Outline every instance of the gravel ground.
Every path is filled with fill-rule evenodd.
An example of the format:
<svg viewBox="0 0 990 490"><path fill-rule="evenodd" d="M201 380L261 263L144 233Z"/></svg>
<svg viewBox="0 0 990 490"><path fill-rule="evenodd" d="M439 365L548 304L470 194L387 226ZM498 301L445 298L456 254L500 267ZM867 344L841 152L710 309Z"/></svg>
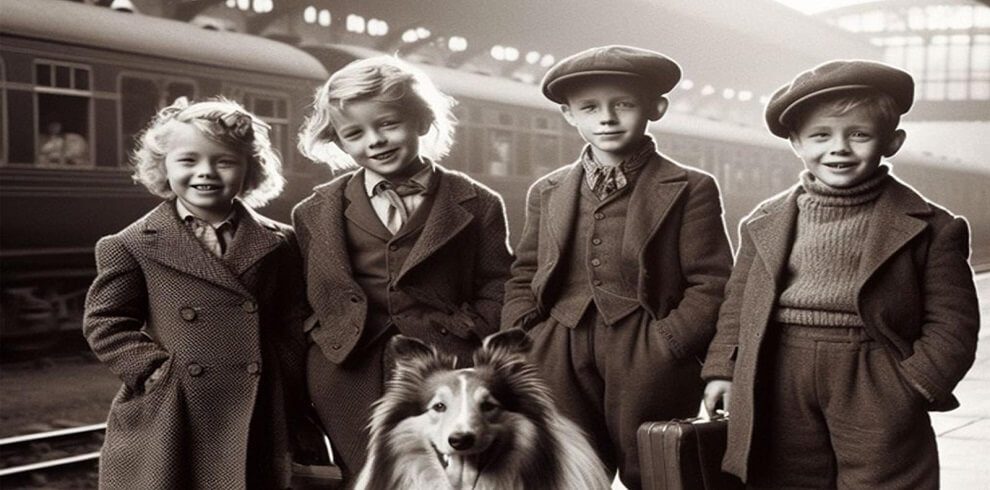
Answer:
<svg viewBox="0 0 990 490"><path fill-rule="evenodd" d="M112 398L122 384L108 369L87 354L37 358L33 360L0 364L0 437L4 437L60 428L105 422Z"/></svg>

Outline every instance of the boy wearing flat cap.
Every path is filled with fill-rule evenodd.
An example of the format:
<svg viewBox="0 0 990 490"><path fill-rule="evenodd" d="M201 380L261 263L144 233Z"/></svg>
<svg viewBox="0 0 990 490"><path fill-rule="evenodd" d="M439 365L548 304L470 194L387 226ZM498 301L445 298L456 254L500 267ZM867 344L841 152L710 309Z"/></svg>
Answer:
<svg viewBox="0 0 990 490"><path fill-rule="evenodd" d="M697 413L703 388L699 362L714 332L717 313L732 262L717 185L710 175L678 164L658 153L653 140L646 132L648 122L659 120L667 108L666 94L680 81L679 65L660 53L626 46L607 46L584 51L561 61L547 72L542 84L543 94L560 105L563 115L587 143L578 160L539 179L529 190L526 222L507 286L501 325L528 329L535 344L531 356L551 387L557 406L586 432L606 467L630 488L641 487L635 431L643 421L690 417Z"/></svg>
<svg viewBox="0 0 990 490"><path fill-rule="evenodd" d="M878 62L831 61L801 74L773 94L766 108L766 122L772 134L788 139L806 168L795 187L762 203L740 224L740 247L702 375L708 382L704 402L711 408L720 398L730 410L728 446L722 468L758 488L878 488L931 489L940 485L936 442L927 411L951 410L959 405L952 392L974 361L980 319L970 257L968 222L927 200L891 174L880 159L894 155L905 140L905 132L897 128L899 119L912 105L914 85L910 74Z"/></svg>

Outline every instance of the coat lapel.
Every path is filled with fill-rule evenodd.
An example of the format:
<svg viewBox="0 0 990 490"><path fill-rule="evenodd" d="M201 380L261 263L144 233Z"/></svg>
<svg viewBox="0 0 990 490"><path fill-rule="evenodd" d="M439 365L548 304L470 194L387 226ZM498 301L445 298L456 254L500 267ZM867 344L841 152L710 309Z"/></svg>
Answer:
<svg viewBox="0 0 990 490"><path fill-rule="evenodd" d="M224 256L223 261L234 273L237 277L241 276L256 263L283 243L285 237L277 227L269 224L248 207L237 201L239 207L237 228L233 241Z"/></svg>
<svg viewBox="0 0 990 490"><path fill-rule="evenodd" d="M329 184L317 187L315 192L323 198L321 204L308 209L313 214L305 219L310 225L313 242L321 244L311 246L308 253L332 251L319 260L306 260L310 264L319 264L322 269L306 271L310 277L321 278L320 282L338 284L344 282L354 282L350 260L347 255L344 218L345 208L350 206L344 196L346 189L356 182L358 173L354 173L349 177L347 182L340 185ZM358 181L358 188L362 182Z"/></svg>
<svg viewBox="0 0 990 490"><path fill-rule="evenodd" d="M773 281L773 291L777 290L791 249L791 245L795 230L798 210L797 205L798 187L794 187L786 196L784 200L780 201L769 207L764 215L756 218L746 225L750 231L757 251Z"/></svg>
<svg viewBox="0 0 990 490"><path fill-rule="evenodd" d="M580 188L585 173L579 159L566 172L556 186L549 186L542 191L541 198L541 208L546 219L548 232L552 240L551 255L548 259L550 263L558 263L561 256L571 237L576 215L580 208Z"/></svg>
<svg viewBox="0 0 990 490"><path fill-rule="evenodd" d="M637 177L629 203L623 241L623 257L637 257L640 267L645 269L644 256L645 247L653 237L668 214L673 204L679 197L687 185L686 172L659 155L655 155L650 161L645 164Z"/></svg>
<svg viewBox="0 0 990 490"><path fill-rule="evenodd" d="M474 189L460 180L453 179L449 173L440 166L436 166L436 173L435 177L440 179L432 207L420 235L406 259L396 281L400 280L406 273L424 261L452 239L474 219L474 215L462 207L461 203L476 196Z"/></svg>
<svg viewBox="0 0 990 490"><path fill-rule="evenodd" d="M877 199L874 215L866 237L857 277L857 291L859 291L873 273L896 252L925 229L927 223L910 215L915 214L931 214L931 208L924 200L909 188L891 176L892 181L888 183L887 187Z"/></svg>
<svg viewBox="0 0 990 490"><path fill-rule="evenodd" d="M344 211L344 216L349 220L370 234L384 241L392 239L392 234L381 221L373 209L364 186L365 170L360 168L347 183L344 192L347 201L347 205Z"/></svg>
<svg viewBox="0 0 990 490"><path fill-rule="evenodd" d="M145 247L151 260L189 275L203 279L240 294L251 295L230 270L219 258L212 255L203 247L179 219L175 207L174 200L168 200L157 207L149 214L143 232Z"/></svg>

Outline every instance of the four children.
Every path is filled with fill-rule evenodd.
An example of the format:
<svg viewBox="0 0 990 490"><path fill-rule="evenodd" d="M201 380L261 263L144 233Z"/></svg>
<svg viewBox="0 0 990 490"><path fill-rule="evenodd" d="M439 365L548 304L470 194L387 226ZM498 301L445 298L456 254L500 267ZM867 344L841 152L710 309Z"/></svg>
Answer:
<svg viewBox="0 0 990 490"><path fill-rule="evenodd" d="M250 210L279 194L283 182L266 124L226 99L189 105L183 98L156 115L135 155L135 179L168 200L124 230L97 243L98 275L87 298L84 332L94 351L125 383L112 405L100 472L101 488L288 488L292 460L314 459L319 437L305 418L311 402L346 478L357 473L364 462L370 406L381 396L391 365L383 347L394 334L412 335L459 356L464 363L485 336L501 328L524 327L535 342L531 354L562 412L585 430L605 466L630 488L640 488L636 430L643 421L692 417L703 394L710 411L721 400L732 412L724 468L755 487L938 487L937 448L927 411L957 407L951 391L973 363L979 321L966 222L938 207L889 174L881 159L896 154L906 135L896 125L913 101L913 82L909 74L877 62L837 60L801 74L774 94L765 111L771 133L787 139L807 167L796 187L763 203L740 224L740 245L734 269L717 184L711 176L660 155L646 127L666 113L668 92L680 81L680 66L659 52L609 45L579 52L549 69L541 88L588 144L576 161L539 179L528 192L525 226L512 263L502 198L476 181L439 165L452 140L451 101L418 72L389 56L356 61L338 71L316 92L313 111L300 132L300 150L316 160L329 149L358 168L320 186L293 210L295 232Z"/></svg>

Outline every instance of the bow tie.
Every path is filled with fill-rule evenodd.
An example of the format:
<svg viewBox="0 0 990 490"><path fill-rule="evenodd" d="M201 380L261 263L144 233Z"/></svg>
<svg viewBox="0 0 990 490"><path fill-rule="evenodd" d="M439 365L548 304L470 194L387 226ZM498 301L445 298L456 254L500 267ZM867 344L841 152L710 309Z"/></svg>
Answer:
<svg viewBox="0 0 990 490"><path fill-rule="evenodd" d="M375 196L388 191L391 191L401 197L424 193L427 189L424 185L416 181L412 180L401 182L397 184L387 180L383 180L374 186L373 193Z"/></svg>

